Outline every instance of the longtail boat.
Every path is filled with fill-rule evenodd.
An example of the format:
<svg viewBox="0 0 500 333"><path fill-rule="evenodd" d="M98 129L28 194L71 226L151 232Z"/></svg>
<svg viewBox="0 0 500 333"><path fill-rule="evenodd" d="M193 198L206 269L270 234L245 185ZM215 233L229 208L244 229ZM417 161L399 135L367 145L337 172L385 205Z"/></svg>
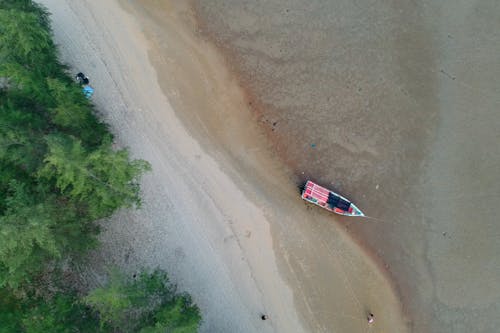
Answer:
<svg viewBox="0 0 500 333"><path fill-rule="evenodd" d="M304 188L302 192L302 198L305 200L335 213L346 216L356 216L361 217L365 216L354 204L344 197L315 183L311 181L307 181Z"/></svg>

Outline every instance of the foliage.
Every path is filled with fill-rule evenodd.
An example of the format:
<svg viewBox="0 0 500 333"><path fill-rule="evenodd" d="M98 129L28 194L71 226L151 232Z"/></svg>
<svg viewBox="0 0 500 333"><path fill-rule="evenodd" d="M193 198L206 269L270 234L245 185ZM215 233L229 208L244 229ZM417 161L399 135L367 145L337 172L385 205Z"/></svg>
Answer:
<svg viewBox="0 0 500 333"><path fill-rule="evenodd" d="M82 146L81 142L70 137L48 136L47 141L49 151L44 160L45 164L39 173L40 179L53 180L57 189L67 195L78 203L86 206L87 211L91 218L95 219L109 216L115 210L120 207L139 203L139 189L138 178L142 172L150 168L145 161L129 161L127 150L113 151L109 144L104 144L90 152Z"/></svg>
<svg viewBox="0 0 500 333"><path fill-rule="evenodd" d="M189 294L177 294L175 286L169 284L167 276L163 271L157 270L151 273L143 271L136 279L128 279L116 270L111 270L108 283L103 287L95 289L87 296L82 298L69 290L57 290L51 293L47 293L43 296L30 293L16 293L14 289L6 287L0 289L0 333L20 332L25 333L49 332L54 333L70 333L74 332L89 333L105 332L174 333L196 333L201 320L198 307L193 304Z"/></svg>
<svg viewBox="0 0 500 333"><path fill-rule="evenodd" d="M186 294L180 294L154 313L153 318L153 324L145 327L140 330L140 333L161 333L165 332L176 333L192 333L197 332L201 319L199 309L193 304L190 296Z"/></svg>
<svg viewBox="0 0 500 333"><path fill-rule="evenodd" d="M61 258L63 253L68 254L82 252L96 244L94 236L97 230L94 225L77 216L77 207L70 202L63 201L54 194L47 194L42 202L37 202L36 194L31 193L25 184L12 180L8 191L10 195L6 198L6 211L0 218L0 286L7 284L11 287L18 287L24 281L31 281L30 277L41 271L45 263L52 259Z"/></svg>
<svg viewBox="0 0 500 333"><path fill-rule="evenodd" d="M150 167L145 161L131 161L126 150L114 151L111 147L112 137L107 128L94 114L92 106L58 62L48 23L48 14L40 7L30 1L5 1L0 1L0 131L0 286L20 287L24 283L30 282L46 263L60 259L63 253L67 255L82 253L96 243L95 238L97 227L93 221L111 215L116 209L139 204L139 176Z"/></svg>
<svg viewBox="0 0 500 333"><path fill-rule="evenodd" d="M26 333L51 332L55 333L86 332L93 333L99 331L99 323L98 319L86 305L82 303L75 295L69 295L57 294L48 301L39 298L36 303L26 311L22 321L22 325Z"/></svg>
<svg viewBox="0 0 500 333"><path fill-rule="evenodd" d="M84 300L99 313L102 327L109 328L123 332L139 332L143 333L162 332L190 333L197 331L201 318L198 307L192 303L191 299L188 295L176 293L176 288L169 283L166 273L158 270L151 273L143 272L134 280L127 279L115 270L111 272L108 284L104 287L93 290Z"/></svg>
<svg viewBox="0 0 500 333"><path fill-rule="evenodd" d="M6 288L0 288L0 333L21 332L21 325L23 309L23 304L16 299L11 291Z"/></svg>
<svg viewBox="0 0 500 333"><path fill-rule="evenodd" d="M107 325L116 328L125 326L127 322L127 310L132 307L132 303L128 294L128 287L123 276L116 271L112 271L108 285L104 288L98 288L94 290L85 298L85 302L96 310L99 314L102 326Z"/></svg>
<svg viewBox="0 0 500 333"><path fill-rule="evenodd" d="M0 324L0 333L22 332L27 333L39 333L43 332L60 333L85 332L92 333L99 332L99 319L91 309L79 300L78 296L73 293L58 293L48 298L43 298L31 295L30 297L15 295L9 288L4 288L0 290Z"/></svg>
<svg viewBox="0 0 500 333"><path fill-rule="evenodd" d="M66 73L67 68L59 63L48 20L49 15L44 8L30 0L0 0L0 333L15 332L33 333L42 332L117 332L195 332L200 320L199 310L187 295L177 295L163 272L142 273L137 280L129 281L118 273L112 272L108 286L93 291L84 299L75 291L75 287L54 273L61 271L63 265L82 255L97 244L98 225L94 221L109 216L119 208L140 205L139 177L151 167L143 160L131 160L127 150L112 149L113 138L106 125L96 117L92 104L83 95L81 89Z"/></svg>
<svg viewBox="0 0 500 333"><path fill-rule="evenodd" d="M51 119L54 125L58 126L59 130L71 135L79 138L85 146L91 147L95 147L104 142L112 142L112 136L108 131L106 125L101 122L94 116L88 100L81 92L80 87L73 85L69 85L64 81L60 79L52 79L47 80L48 87L50 94L55 100L55 106L49 109Z"/></svg>
<svg viewBox="0 0 500 333"><path fill-rule="evenodd" d="M11 61L15 63L27 65L32 69L38 65L49 64L55 62L55 49L51 38L50 31L43 24L35 13L31 13L14 9L7 10L3 9L0 12L1 31L0 38L0 54L3 61Z"/></svg>

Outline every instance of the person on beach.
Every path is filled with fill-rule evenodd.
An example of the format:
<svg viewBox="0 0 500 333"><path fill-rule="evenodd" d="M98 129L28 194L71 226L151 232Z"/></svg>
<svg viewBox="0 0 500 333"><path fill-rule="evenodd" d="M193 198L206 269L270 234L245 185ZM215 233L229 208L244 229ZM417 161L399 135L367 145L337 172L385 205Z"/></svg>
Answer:
<svg viewBox="0 0 500 333"><path fill-rule="evenodd" d="M81 72L75 75L75 77L76 81L82 85L84 84L88 84L89 82L88 78Z"/></svg>
<svg viewBox="0 0 500 333"><path fill-rule="evenodd" d="M265 321L266 320L268 319L268 316L264 314L261 315L261 320Z"/></svg>
<svg viewBox="0 0 500 333"><path fill-rule="evenodd" d="M85 96L85 97L89 98L93 95L94 91L94 90L89 84L89 80L82 72L78 72L80 73L76 74L75 78L79 84L83 86L83 89L82 89Z"/></svg>
<svg viewBox="0 0 500 333"><path fill-rule="evenodd" d="M374 317L373 313L370 312L368 315L367 321L368 319L368 324L372 324L374 321Z"/></svg>

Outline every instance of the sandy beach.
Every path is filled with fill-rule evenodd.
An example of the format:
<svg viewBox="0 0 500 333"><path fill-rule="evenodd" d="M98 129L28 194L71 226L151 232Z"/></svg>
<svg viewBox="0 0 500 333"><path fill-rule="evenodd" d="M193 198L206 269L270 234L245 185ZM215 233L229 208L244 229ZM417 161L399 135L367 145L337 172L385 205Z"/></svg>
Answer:
<svg viewBox="0 0 500 333"><path fill-rule="evenodd" d="M397 295L383 272L349 235L349 231L336 217L308 206L299 197L292 170L281 164L274 154L265 131L260 127L247 94L241 89L232 69L217 49L200 34L190 8L178 2L173 3L114 1L71 1L42 0L52 13L54 36L64 62L88 75L96 91L93 100L105 121L109 123L119 146L128 146L134 157L149 160L154 170L145 176L142 184L144 203L140 210L120 212L109 221L103 221L102 247L82 270L89 284L100 282L103 265L112 264L127 268L131 273L140 266L161 267L167 270L179 288L192 294L203 315L202 332L405 332L406 324ZM366 315L369 310L376 314L376 322L372 327L367 326ZM262 313L269 314L269 320L263 321L259 318Z"/></svg>
<svg viewBox="0 0 500 333"><path fill-rule="evenodd" d="M63 60L72 70L87 73L96 92L93 100L103 119L109 123L119 146L128 146L134 157L149 160L154 170L142 179L144 206L136 211L126 210L103 222L102 246L81 270L87 284L100 283L104 265L118 265L132 272L141 266L165 268L180 289L188 291L201 308L204 320L200 332L495 332L500 324L500 232L495 211L500 199L499 95L500 55L500 4L492 0L459 2L307 1L179 1L129 0L79 1L41 0L52 13L54 36ZM298 195L298 185L310 178L347 196L368 214L368 219L345 219L305 204ZM367 326L366 315L370 311L376 315L375 325ZM260 321L260 314L268 313L270 320Z"/></svg>

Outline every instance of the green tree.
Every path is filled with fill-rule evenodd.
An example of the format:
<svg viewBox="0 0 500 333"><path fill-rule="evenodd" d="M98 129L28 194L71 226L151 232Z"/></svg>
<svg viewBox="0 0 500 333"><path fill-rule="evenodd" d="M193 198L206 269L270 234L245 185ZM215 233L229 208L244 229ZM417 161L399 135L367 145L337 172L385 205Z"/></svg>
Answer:
<svg viewBox="0 0 500 333"><path fill-rule="evenodd" d="M57 60L56 51L47 22L47 14L39 7L32 12L15 9L0 9L0 59L2 63L7 62L19 64L27 67L39 76L44 75L48 75L61 74L61 67ZM2 8L14 8L13 1L5 1L11 5ZM5 6L4 0L0 5Z"/></svg>
<svg viewBox="0 0 500 333"><path fill-rule="evenodd" d="M88 306L82 303L76 295L72 294L67 295L59 293L47 300L38 298L26 311L22 319L22 327L24 332L29 333L39 333L43 332L60 333L86 332L91 333L103 332L99 326L99 320Z"/></svg>
<svg viewBox="0 0 500 333"><path fill-rule="evenodd" d="M62 258L64 253L66 257L83 252L97 244L96 237L97 229L93 222L88 220L84 217L78 215L78 208L71 203L49 193L43 196L43 202L24 184L14 180L10 183L6 200L6 210L0 218L0 286L8 285L13 288L17 288L25 282L32 281L49 261Z"/></svg>
<svg viewBox="0 0 500 333"><path fill-rule="evenodd" d="M68 291L64 293L60 291L48 297L43 297L23 294L17 295L10 288L0 288L0 333L43 333L47 332L54 333L71 333L75 332L86 333L106 332L99 328L99 320L91 309L81 301L75 293Z"/></svg>
<svg viewBox="0 0 500 333"><path fill-rule="evenodd" d="M48 257L60 257L60 253L51 229L52 221L51 207L40 204L36 204L33 197L23 184L12 180L10 190L11 194L6 200L6 212L0 218L0 287L8 284L12 287L18 287L21 282L29 278L30 274L36 271L39 271L44 261Z"/></svg>
<svg viewBox="0 0 500 333"><path fill-rule="evenodd" d="M187 294L178 294L175 287L169 283L166 273L158 270L151 273L143 272L135 279L131 280L126 278L115 270L110 273L109 281L106 286L93 290L84 300L96 310L100 317L102 327L107 327L123 332L139 332L143 333L158 332L164 332L187 333L196 332L201 320L198 308Z"/></svg>
<svg viewBox="0 0 500 333"><path fill-rule="evenodd" d="M7 189L11 180L16 179L23 182L29 183L33 181L31 174L37 170L43 163L43 158L46 152L46 144L42 137L46 121L39 114L22 110L16 106L13 102L4 100L4 104L0 102L0 214L5 210L5 198L8 193Z"/></svg>
<svg viewBox="0 0 500 333"><path fill-rule="evenodd" d="M0 9L6 10L13 9L21 11L25 13L29 13L33 14L37 17L38 21L42 28L46 30L50 30L49 14L44 6L34 2L31 0L0 0Z"/></svg>
<svg viewBox="0 0 500 333"><path fill-rule="evenodd" d="M66 333L81 332L195 332L201 319L198 309L187 294L177 294L163 272L142 273L138 279L131 281L116 273L111 274L110 283L91 292L84 300L77 294L73 285L60 274L72 260L97 244L96 236L99 230L94 220L111 215L117 208L139 205L139 176L151 167L146 161L130 160L127 150L112 150L112 136L106 125L95 116L93 106L83 95L80 89L66 73L67 68L58 62L56 49L52 40L47 10L30 0L0 0L0 333L15 332L29 333L46 332Z"/></svg>
<svg viewBox="0 0 500 333"><path fill-rule="evenodd" d="M0 333L4 333L21 332L21 326L23 310L23 306L10 290L6 288L0 288Z"/></svg>
<svg viewBox="0 0 500 333"><path fill-rule="evenodd" d="M92 219L107 217L119 207L127 207L140 204L139 189L139 176L145 171L150 169L149 163L141 160L130 161L127 150L112 151L110 143L106 143L92 151L86 150L77 139L53 135L46 137L49 151L45 159L45 164L39 173L39 180L54 180L57 188L62 193L82 204L85 204L89 215Z"/></svg>
<svg viewBox="0 0 500 333"><path fill-rule="evenodd" d="M89 101L83 95L79 86L73 85L69 85L64 81L60 79L48 79L48 86L50 94L55 99L55 106L49 109L52 123L58 127L58 129L81 140L84 146L94 148L105 142L111 142L112 136L109 132L107 126L96 118L93 112Z"/></svg>
<svg viewBox="0 0 500 333"><path fill-rule="evenodd" d="M65 67L58 63L48 23L48 14L43 8L28 0L0 0L0 286L20 287L25 282L33 281L47 263L51 263L79 252L83 253L95 243L97 228L93 220L111 215L118 208L139 203L139 178L142 172L150 168L145 161L130 161L126 150L116 151L111 150L112 136L105 125L96 118L92 106L75 83L64 72Z"/></svg>
<svg viewBox="0 0 500 333"><path fill-rule="evenodd" d="M182 294L175 297L169 302L160 307L153 315L153 325L144 327L140 330L140 333L162 333L166 332L173 333L193 333L197 332L201 319L198 308L193 304L190 296L186 294Z"/></svg>
<svg viewBox="0 0 500 333"><path fill-rule="evenodd" d="M39 111L46 112L39 106L47 105L53 100L48 92L48 87L45 81L45 77L38 75L23 64L21 63L15 63L9 62L7 63L3 63L0 67L0 76L3 77L8 78L8 84L13 97L20 100L21 98L39 107Z"/></svg>

